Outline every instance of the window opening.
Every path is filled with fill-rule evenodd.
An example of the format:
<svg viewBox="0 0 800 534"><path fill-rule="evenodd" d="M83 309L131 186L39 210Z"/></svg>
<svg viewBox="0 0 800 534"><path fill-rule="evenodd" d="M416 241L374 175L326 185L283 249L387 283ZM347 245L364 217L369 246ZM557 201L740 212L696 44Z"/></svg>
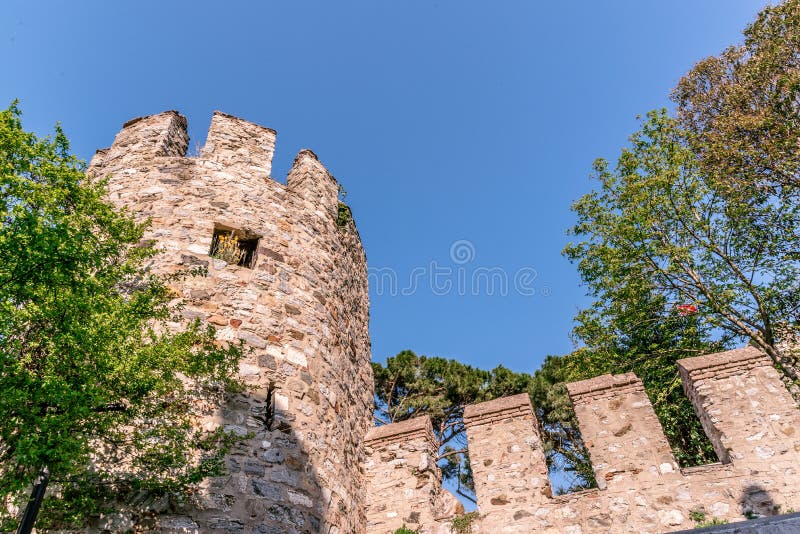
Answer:
<svg viewBox="0 0 800 534"><path fill-rule="evenodd" d="M256 254L260 238L244 231L218 225L216 225L214 231L209 256L225 261L228 263L248 268L252 268L255 263Z"/></svg>

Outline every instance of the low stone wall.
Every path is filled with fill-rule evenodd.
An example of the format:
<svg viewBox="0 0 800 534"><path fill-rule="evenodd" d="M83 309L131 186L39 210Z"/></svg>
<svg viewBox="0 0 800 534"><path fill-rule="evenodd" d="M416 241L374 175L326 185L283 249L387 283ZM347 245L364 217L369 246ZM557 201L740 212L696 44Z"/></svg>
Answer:
<svg viewBox="0 0 800 534"><path fill-rule="evenodd" d="M721 461L715 464L679 469L640 380L634 374L608 375L567 385L598 482L597 489L552 497L534 413L527 395L504 398L468 407L464 414L480 516L473 524L473 534L537 532L580 534L599 532L667 532L694 527L691 512L702 513L708 519L739 521L753 514L772 515L800 509L800 412L767 356L751 347L678 361L685 392L691 399ZM367 517L379 517L397 494L391 489L414 479L397 470L391 480L384 474L394 466L373 457L364 469L370 477L384 476L385 483L378 492L367 486ZM368 534L393 533L394 522L368 521ZM421 532L445 532L446 519L440 516L437 521L422 525ZM404 513L420 510L431 504L417 499ZM392 424L372 432L390 433ZM426 423L403 422L422 428ZM436 488L425 490L435 496Z"/></svg>

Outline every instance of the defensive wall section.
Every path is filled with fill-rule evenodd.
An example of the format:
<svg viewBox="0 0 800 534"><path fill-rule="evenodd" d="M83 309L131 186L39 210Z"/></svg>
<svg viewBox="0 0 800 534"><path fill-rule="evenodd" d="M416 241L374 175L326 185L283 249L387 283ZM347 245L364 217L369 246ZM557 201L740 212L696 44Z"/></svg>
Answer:
<svg viewBox="0 0 800 534"><path fill-rule="evenodd" d="M567 385L599 486L595 489L558 496L552 496L542 444L531 403L526 393L466 407L464 416L479 512L471 532L492 534L529 532L580 534L600 532L664 532L693 528L692 511L701 514L708 520L740 521L753 515L771 515L800 509L800 412L769 359L755 348L750 347L678 361L678 366L685 392L691 400L721 462L680 470L641 382L634 374L606 375ZM442 490L433 459L437 452L425 434L429 421L424 417L374 429L367 435L365 472L367 480L367 533L374 534L392 533L403 525L426 534L450 533L450 519L440 515Z"/></svg>
<svg viewBox="0 0 800 534"><path fill-rule="evenodd" d="M105 515L90 531L225 532L255 534L392 534L403 525L426 534L450 534L452 518L464 509L442 486L431 424L427 417L372 428L373 390L368 329L369 317L366 259L352 218L340 217L337 182L310 150L298 153L284 185L270 178L276 131L215 111L202 152L189 158L186 118L171 111L126 122L110 148L98 151L88 169L89 176L107 179L109 199L149 225L145 238L154 241L159 252L149 268L166 275L200 267L207 275L176 279L170 285L183 311L174 328L196 319L215 327L218 340L244 343L246 349L239 366L239 377L249 386L243 393L229 394L222 407L197 406L197 424L211 433L220 427L242 438L226 456L226 475L207 479L189 502L158 503L143 511ZM800 413L767 356L752 347L678 361L683 385L721 462L688 469L679 469L640 380L632 374L608 375L567 385L598 482L597 489L553 497L536 417L527 395L507 397L467 407L464 414L478 505L472 533L524 533L665 532L693 527L692 511L711 519L734 521L751 514L769 515L800 509ZM223 239L232 239L239 254L234 258L218 254Z"/></svg>
<svg viewBox="0 0 800 534"><path fill-rule="evenodd" d="M273 534L309 532L346 533L364 531L364 488L359 475L363 437L372 424L372 381L368 327L369 307L365 256L353 221L338 218L338 184L313 153L305 149L297 155L284 185L270 178L276 131L215 111L202 152L188 158L187 119L171 111L126 122L110 148L98 151L88 170L90 176L106 178L109 199L150 225L145 237L156 242L159 251L150 268L163 275L193 268L207 269L207 275L177 280L170 285L183 306L183 321L198 319L217 328L217 339L244 343L246 350L239 367L240 377L251 389L230 397L222 408L201 414L199 422L208 432L220 427L245 438L226 457L227 475L206 480L193 502L152 508L150 515L111 515L92 528L111 531L238 532ZM242 258L223 260L211 253L221 238L236 238Z"/></svg>

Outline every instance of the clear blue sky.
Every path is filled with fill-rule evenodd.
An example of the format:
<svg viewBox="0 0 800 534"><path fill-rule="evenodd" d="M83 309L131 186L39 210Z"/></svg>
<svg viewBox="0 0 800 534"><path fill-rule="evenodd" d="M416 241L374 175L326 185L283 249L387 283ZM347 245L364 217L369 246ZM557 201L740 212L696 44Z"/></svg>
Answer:
<svg viewBox="0 0 800 534"><path fill-rule="evenodd" d="M569 335L575 310L588 303L574 267L560 255L573 219L569 204L592 186L587 177L595 157L614 158L636 126L636 115L668 104L669 90L694 62L740 40L741 31L764 4L764 0L484 1L229 2L144 0L134 2L5 0L0 21L0 106L21 98L26 128L45 134L60 119L80 156L89 159L96 148L108 146L124 120L176 108L188 117L192 143L203 143L213 109L218 109L276 129L279 135L273 175L282 182L294 156L301 147L312 148L346 189L372 268L393 269L402 290L414 273L426 270L415 291L392 295L391 287L373 287L371 327L374 359L381 361L402 349L455 358L489 369L500 363L517 371L533 371L546 355L571 351ZM510 278L508 295L491 294L481 277L477 291L470 286L480 269L490 267ZM525 296L514 290L512 277L524 273ZM431 262L438 278L430 284Z"/></svg>

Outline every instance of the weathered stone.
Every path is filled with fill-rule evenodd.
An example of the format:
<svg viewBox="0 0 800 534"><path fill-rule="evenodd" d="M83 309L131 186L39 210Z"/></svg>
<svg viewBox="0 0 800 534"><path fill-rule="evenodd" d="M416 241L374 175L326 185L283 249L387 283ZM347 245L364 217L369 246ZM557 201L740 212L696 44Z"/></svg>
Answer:
<svg viewBox="0 0 800 534"><path fill-rule="evenodd" d="M160 523L160 531L169 533L190 532L194 533L198 531L198 526L189 516L177 516L175 517L169 517L161 518Z"/></svg>
<svg viewBox="0 0 800 534"><path fill-rule="evenodd" d="M254 475L258 476L263 477L265 473L265 466L259 462L253 461L249 461L244 463L244 472L250 475Z"/></svg>
<svg viewBox="0 0 800 534"><path fill-rule="evenodd" d="M364 484L358 475L363 438L371 424L372 383L368 333L368 299L365 257L352 221L345 229L336 224L338 185L310 150L300 151L284 185L269 178L276 132L216 111L200 156L185 158L188 142L185 119L174 111L126 122L110 149L99 151L89 167L89 175L108 178L108 199L142 219L152 220L145 239L155 241L159 252L151 267L160 274L171 274L188 267L207 267L207 276L186 278L176 283L175 294L192 299L182 313L186 321L198 318L216 326L219 342L245 341L245 354L239 366L240 376L251 387L215 410L206 406L200 415L199 427L208 433L219 427L249 440L235 445L226 463L230 476L198 489L195 503L187 503L185 515L198 531L306 532L311 528L334 532L364 532ZM215 231L232 232L242 240L257 240L251 265L239 266L209 255ZM330 405L292 397L322 384L338 393L346 389L353 402L345 412ZM297 508L319 501L324 490L336 504L319 509L319 516L313 522L293 512L271 513L271 507L289 504L289 487ZM302 441L302 449L288 468L284 456L300 447L294 438L278 439L281 435L304 432L313 427L316 439ZM275 413L272 430L265 429L266 391L272 391ZM252 453L264 439L272 443L265 455ZM290 391L287 379L298 374L302 381L294 380ZM319 307L319 295L324 295L327 308ZM132 519L131 531L142 526ZM237 498L244 492L250 499Z"/></svg>
<svg viewBox="0 0 800 534"><path fill-rule="evenodd" d="M273 356L266 354L260 354L258 357L258 365L261 367L265 367L273 370L277 370L277 364Z"/></svg>
<svg viewBox="0 0 800 534"><path fill-rule="evenodd" d="M255 477L252 481L253 490L256 495L266 497L270 500L276 502L281 499L281 493L278 485L272 482L266 481Z"/></svg>
<svg viewBox="0 0 800 534"><path fill-rule="evenodd" d="M213 324L217 325L221 325L223 326L228 324L228 320L226 317L214 314L209 317L208 317L207 321Z"/></svg>
<svg viewBox="0 0 800 534"><path fill-rule="evenodd" d="M263 457L267 462L272 463L284 463L285 457L282 451L276 448L271 448L264 452Z"/></svg>
<svg viewBox="0 0 800 534"><path fill-rule="evenodd" d="M442 487L430 422L425 418L370 429L373 387L369 353L366 261L354 224L337 225L338 185L310 150L300 151L284 185L269 179L276 132L219 112L215 112L201 156L185 158L188 141L185 118L172 111L127 122L109 150L98 151L89 168L90 176L108 177L108 199L153 223L144 239L158 244L152 270L169 275L190 267L207 267L208 276L189 278L169 286L176 298L189 299L182 311L183 321L200 319L216 326L218 343L243 341L247 347L238 368L249 389L220 403L212 399L189 408L204 433L221 428L247 440L234 444L226 460L227 474L204 482L175 517L167 516L168 502L143 494L132 504L148 513L104 515L95 522L100 530L122 531L391 534L406 521L424 534L446 534L452 517L464 511ZM660 532L690 527L691 512L701 510L713 517L734 522L744 513L765 515L799 506L800 413L769 359L755 349L748 348L679 361L680 376L722 463L679 470L640 380L632 374L606 375L567 386L601 488L570 495L552 496L537 420L526 394L466 407L464 416L479 508L472 534L510 532ZM251 262L242 265L209 256L215 232L227 232L252 245Z"/></svg>
<svg viewBox="0 0 800 534"><path fill-rule="evenodd" d="M205 267L209 265L207 260L202 260L193 255L181 254L181 264L189 266L201 266Z"/></svg>
<svg viewBox="0 0 800 534"><path fill-rule="evenodd" d="M640 380L634 375L603 376L567 385L600 489L554 497L549 487L544 454L528 394L498 399L465 408L464 418L480 516L473 521L473 533L492 534L499 532L567 532L584 534L606 532L666 532L691 527L693 512L709 519L740 520L744 514L769 515L800 505L800 482L795 474L800 463L799 442L783 429L800 425L800 413L768 357L752 348L678 361L685 387L715 448L726 462L679 470ZM437 472L422 469L430 452L423 438L426 418L378 427L368 434L364 469L369 483L367 499L368 533L382 534L391 533L411 517L409 512L434 508L442 493ZM448 533L448 520L445 514L431 518L422 514L419 531L426 534Z"/></svg>
<svg viewBox="0 0 800 534"><path fill-rule="evenodd" d="M250 332L244 331L240 331L237 337L249 345L257 349L262 349L266 347L267 343L264 339Z"/></svg>

